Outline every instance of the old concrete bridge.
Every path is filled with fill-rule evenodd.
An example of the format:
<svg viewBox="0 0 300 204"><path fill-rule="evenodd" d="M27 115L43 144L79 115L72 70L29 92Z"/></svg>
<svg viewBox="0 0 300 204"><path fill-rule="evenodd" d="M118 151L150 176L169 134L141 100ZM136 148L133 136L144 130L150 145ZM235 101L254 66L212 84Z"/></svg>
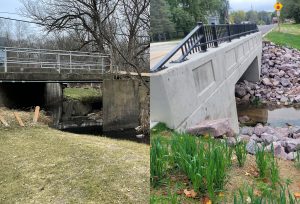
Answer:
<svg viewBox="0 0 300 204"><path fill-rule="evenodd" d="M237 114L235 98L235 85L239 80L258 81L260 78L260 73L262 46L262 34L258 30L257 25L232 25L206 26L199 24L189 35L162 60L152 68L150 87L151 112L150 116L152 122L162 122L166 123L168 127L182 131L202 121L210 119L230 118L232 129L237 133L239 128ZM173 59L178 57L177 63L170 63L170 59Z"/></svg>
<svg viewBox="0 0 300 204"><path fill-rule="evenodd" d="M118 69L111 64L110 56L105 54L84 52L56 50L4 47L0 47L0 106L17 107L21 108L31 106L44 106L50 110L54 118L54 126L59 127L64 126L60 124L63 106L63 83L102 83L102 100L103 123L98 125L103 125L103 130L111 130L123 128L133 128L138 126L139 118L139 100L137 100L139 93L139 82L130 80L115 80L116 76L126 75L127 73Z"/></svg>

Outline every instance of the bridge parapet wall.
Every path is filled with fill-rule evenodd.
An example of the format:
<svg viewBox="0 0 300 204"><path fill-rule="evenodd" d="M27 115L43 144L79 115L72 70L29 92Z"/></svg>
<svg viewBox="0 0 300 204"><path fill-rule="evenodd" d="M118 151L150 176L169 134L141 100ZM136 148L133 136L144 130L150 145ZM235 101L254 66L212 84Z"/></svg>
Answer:
<svg viewBox="0 0 300 204"><path fill-rule="evenodd" d="M157 121L166 123L169 128L180 130L185 130L189 127L207 119L230 118L232 127L237 133L238 129L238 124L234 91L234 87L237 81L242 78L251 81L258 81L260 76L260 71L262 48L262 40L261 33L259 32L231 41L233 42L220 44L218 48L211 48L205 53L191 55L189 60L179 64L175 64L171 67L151 75L150 88L150 97L151 103L150 112L151 121Z"/></svg>

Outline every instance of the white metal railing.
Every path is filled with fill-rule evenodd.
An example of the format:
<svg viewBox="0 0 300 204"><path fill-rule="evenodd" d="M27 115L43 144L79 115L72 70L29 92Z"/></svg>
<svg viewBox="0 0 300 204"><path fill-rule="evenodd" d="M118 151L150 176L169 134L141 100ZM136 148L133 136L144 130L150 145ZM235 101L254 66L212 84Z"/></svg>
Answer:
<svg viewBox="0 0 300 204"><path fill-rule="evenodd" d="M111 67L110 55L98 53L83 52L75 51L53 50L40 49L24 48L4 47L0 47L0 72L17 72L22 71L26 72L26 69L49 69L56 70L59 74L63 70L85 70L89 71L94 70L99 71L104 74L111 71Z"/></svg>

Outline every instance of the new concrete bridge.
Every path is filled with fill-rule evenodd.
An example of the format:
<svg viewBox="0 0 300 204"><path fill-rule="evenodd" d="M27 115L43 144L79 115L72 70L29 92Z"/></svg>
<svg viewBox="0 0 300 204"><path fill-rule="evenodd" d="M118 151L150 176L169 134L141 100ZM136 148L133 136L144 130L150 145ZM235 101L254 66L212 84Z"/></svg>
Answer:
<svg viewBox="0 0 300 204"><path fill-rule="evenodd" d="M235 98L235 84L240 80L246 80L254 82L260 80L260 72L262 48L262 34L257 29L238 35L236 31L236 35L235 39L230 39L229 42L224 42L220 44L215 44L203 51L197 52L189 56L188 60L184 60L180 63L165 63L168 68L160 68L151 75L150 97L151 111L150 117L152 122L165 122L169 128L180 130L185 130L190 127L205 120L210 120L224 118L230 119L232 129L237 133L239 129ZM219 40L211 40L210 43L215 43ZM196 45L202 47L205 43Z"/></svg>

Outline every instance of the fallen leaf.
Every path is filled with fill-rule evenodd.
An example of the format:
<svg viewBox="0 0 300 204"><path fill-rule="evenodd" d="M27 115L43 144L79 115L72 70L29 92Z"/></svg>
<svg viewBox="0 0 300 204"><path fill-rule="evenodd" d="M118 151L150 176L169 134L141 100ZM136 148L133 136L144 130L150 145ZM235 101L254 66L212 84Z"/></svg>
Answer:
<svg viewBox="0 0 300 204"><path fill-rule="evenodd" d="M212 204L212 202L208 197L204 197L203 200L203 204Z"/></svg>
<svg viewBox="0 0 300 204"><path fill-rule="evenodd" d="M257 178L258 176L259 178L259 173L257 169L253 168L252 169L251 167L250 172L253 176Z"/></svg>
<svg viewBox="0 0 300 204"><path fill-rule="evenodd" d="M218 192L220 193L218 194L220 197L224 197L226 195L222 192Z"/></svg>
<svg viewBox="0 0 300 204"><path fill-rule="evenodd" d="M171 181L176 181L177 180L175 176L171 176L170 180L171 178Z"/></svg>
<svg viewBox="0 0 300 204"><path fill-rule="evenodd" d="M295 192L297 193L294 193L295 198L298 199L300 198L300 192Z"/></svg>
<svg viewBox="0 0 300 204"><path fill-rule="evenodd" d="M208 133L206 133L203 135L205 139L206 139L210 138L210 134Z"/></svg>
<svg viewBox="0 0 300 204"><path fill-rule="evenodd" d="M245 176L251 176L251 174L247 172L245 172Z"/></svg>
<svg viewBox="0 0 300 204"><path fill-rule="evenodd" d="M193 189L189 191L190 190L185 189L184 192L184 194L187 196L185 197L194 198L198 195L197 194Z"/></svg>
<svg viewBox="0 0 300 204"><path fill-rule="evenodd" d="M255 189L254 191L254 195L257 196L261 196L261 192L259 190Z"/></svg>
<svg viewBox="0 0 300 204"><path fill-rule="evenodd" d="M183 190L181 189L179 191L178 189L176 193L178 194L176 195L180 195L183 194Z"/></svg>

